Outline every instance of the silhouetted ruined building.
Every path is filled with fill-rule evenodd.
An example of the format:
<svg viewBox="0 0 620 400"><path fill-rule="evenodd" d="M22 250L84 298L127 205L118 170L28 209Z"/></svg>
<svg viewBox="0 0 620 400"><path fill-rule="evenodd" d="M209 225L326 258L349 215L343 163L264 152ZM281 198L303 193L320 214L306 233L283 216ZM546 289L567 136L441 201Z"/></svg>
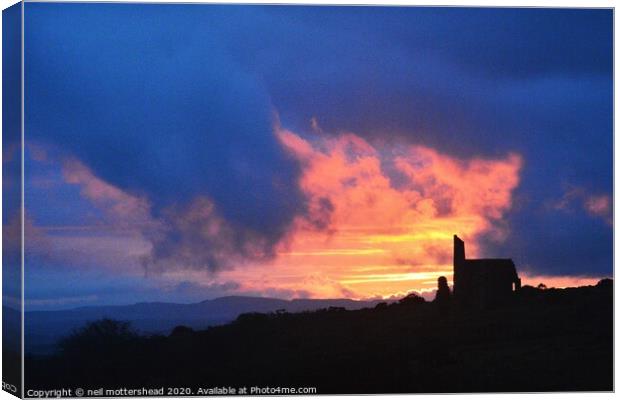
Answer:
<svg viewBox="0 0 620 400"><path fill-rule="evenodd" d="M464 305L482 308L490 307L504 303L509 300L513 292L520 289L521 281L518 276L513 261L509 259L466 259L464 242L454 234L454 271L453 279L454 283L453 294L455 300Z"/></svg>
<svg viewBox="0 0 620 400"><path fill-rule="evenodd" d="M443 276L438 277L438 287L434 301L437 303L449 303L451 299L451 294L447 279Z"/></svg>

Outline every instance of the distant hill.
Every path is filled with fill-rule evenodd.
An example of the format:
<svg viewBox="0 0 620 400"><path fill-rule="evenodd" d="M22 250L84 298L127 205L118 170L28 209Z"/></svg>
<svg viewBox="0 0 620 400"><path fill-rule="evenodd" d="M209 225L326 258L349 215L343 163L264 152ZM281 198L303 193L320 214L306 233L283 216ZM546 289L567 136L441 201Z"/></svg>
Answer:
<svg viewBox="0 0 620 400"><path fill-rule="evenodd" d="M267 313L282 310L289 312L309 311L331 307L341 307L352 310L376 306L377 301L359 301L347 299L300 299L286 300L274 298L239 296L227 296L197 303L187 304L156 302L119 306L104 306L82 307L68 310L54 311L37 311L27 312L25 316L26 331L25 352L36 354L47 354L53 352L59 339L69 334L75 329L84 325L88 322L104 318L127 321L137 330L144 334L166 334L177 325L183 325L196 329L201 329L234 321L241 314L251 312Z"/></svg>

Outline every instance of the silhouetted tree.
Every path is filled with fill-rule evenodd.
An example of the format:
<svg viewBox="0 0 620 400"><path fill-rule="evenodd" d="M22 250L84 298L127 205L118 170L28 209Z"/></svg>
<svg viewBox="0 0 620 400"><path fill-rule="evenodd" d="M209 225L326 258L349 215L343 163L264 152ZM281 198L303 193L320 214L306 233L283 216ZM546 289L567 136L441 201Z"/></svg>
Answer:
<svg viewBox="0 0 620 400"><path fill-rule="evenodd" d="M138 338L136 331L132 330L129 322L112 320L107 318L91 322L82 328L75 331L70 335L59 342L59 346L62 352L68 356L79 356L85 354L96 354L108 352L112 349L118 349L128 344Z"/></svg>

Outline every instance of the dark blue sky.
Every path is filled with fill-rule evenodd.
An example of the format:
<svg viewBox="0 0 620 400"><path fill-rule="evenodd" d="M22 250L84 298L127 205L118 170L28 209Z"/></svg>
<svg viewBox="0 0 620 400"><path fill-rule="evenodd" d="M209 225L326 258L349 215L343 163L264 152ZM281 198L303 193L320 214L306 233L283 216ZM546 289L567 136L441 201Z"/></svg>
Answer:
<svg viewBox="0 0 620 400"><path fill-rule="evenodd" d="M361 7L318 7L28 3L26 7L26 137L64 157L76 157L103 180L131 194L150 199L153 216L165 218L166 207L187 205L194 197L208 194L230 226L235 251L268 258L273 247L283 238L295 216L306 212L307 203L298 186L301 166L282 149L272 131L274 123L304 135L313 133L309 121L314 117L327 135L350 131L370 141L396 141L427 146L458 158L497 157L514 151L524 157L520 184L514 194L514 206L501 223L510 228L508 240L501 244L481 239L490 255L512 256L517 264L543 275L604 275L612 272L612 233L610 210L593 213L586 205L591 196L612 197L613 79L612 41L613 17L612 10ZM44 199L27 199L39 225L62 224L63 213L46 210ZM163 243L182 243L184 235L173 230L166 233ZM218 269L217 255L208 254L210 268ZM248 249L246 242L255 240L261 249Z"/></svg>

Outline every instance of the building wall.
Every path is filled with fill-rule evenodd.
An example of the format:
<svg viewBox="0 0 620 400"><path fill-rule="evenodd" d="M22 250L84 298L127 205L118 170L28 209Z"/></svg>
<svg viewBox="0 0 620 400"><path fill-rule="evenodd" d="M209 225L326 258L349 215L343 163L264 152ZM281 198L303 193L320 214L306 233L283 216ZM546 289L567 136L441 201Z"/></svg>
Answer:
<svg viewBox="0 0 620 400"><path fill-rule="evenodd" d="M463 305L484 308L506 303L512 295L514 285L518 279L514 265L511 260L503 259L466 260L464 242L455 235L454 240L454 267L453 288L454 298Z"/></svg>

